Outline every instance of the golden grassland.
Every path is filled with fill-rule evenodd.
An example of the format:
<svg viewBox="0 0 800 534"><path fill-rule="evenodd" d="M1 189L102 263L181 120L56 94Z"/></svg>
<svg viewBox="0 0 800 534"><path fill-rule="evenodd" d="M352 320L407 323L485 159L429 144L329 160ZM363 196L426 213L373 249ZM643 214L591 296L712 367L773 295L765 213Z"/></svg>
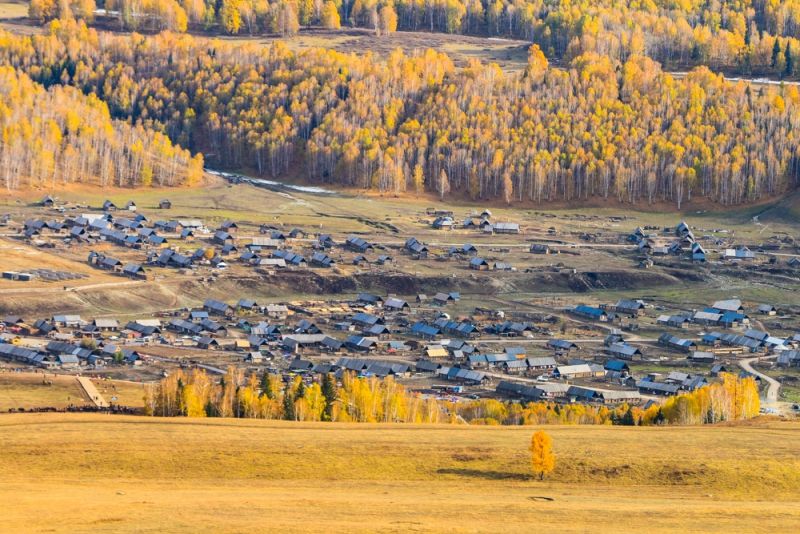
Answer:
<svg viewBox="0 0 800 534"><path fill-rule="evenodd" d="M49 372L0 372L0 412L23 409L52 408L61 409L71 406L90 406L91 402L73 375L60 375ZM107 400L119 405L133 407L144 407L144 384L123 380L93 379L96 388Z"/></svg>
<svg viewBox="0 0 800 534"><path fill-rule="evenodd" d="M7 411L11 409L31 409L48 407L59 408L64 408L70 405L78 406L89 405L89 400L73 375L69 376L49 374L27 372L23 373L12 373L0 373L0 411Z"/></svg>
<svg viewBox="0 0 800 534"><path fill-rule="evenodd" d="M24 17L27 16L28 6L28 2L19 0L8 0L0 2L0 19Z"/></svg>
<svg viewBox="0 0 800 534"><path fill-rule="evenodd" d="M616 427L548 427L559 462L551 479L541 482L529 476L527 447L533 427L472 427L298 423L245 420L155 419L87 414L31 414L0 416L0 473L0 497L4 503L4 532L252 532L259 531L370 532L458 532L603 531L626 532L791 531L800 521L797 491L800 487L800 460L797 443L800 423L760 421L738 426L644 428Z"/></svg>
<svg viewBox="0 0 800 534"><path fill-rule="evenodd" d="M120 282L119 277L115 277L91 267L85 262L77 261L60 256L47 249L39 249L21 241L4 238L0 238L0 255L2 255L2 269L6 270L26 272L32 269L48 269L53 271L74 273L86 275L88 278L77 278L66 282L71 286L77 286L108 282ZM24 287L58 285L57 283L48 283L35 278L33 282L25 283ZM20 283L1 279L0 288L21 288Z"/></svg>
<svg viewBox="0 0 800 534"><path fill-rule="evenodd" d="M424 51L429 48L447 53L457 67L464 67L473 59L486 63L495 63L504 70L510 72L523 70L527 64L529 42L519 40L424 32L399 31L388 35L377 36L372 30L356 28L333 30L315 28L301 30L297 35L290 37L258 37L244 36L224 37L225 40L266 45L279 41L292 50L299 52L311 48L323 48L345 53L365 54L370 53L379 57L385 57L398 48L407 54Z"/></svg>
<svg viewBox="0 0 800 534"><path fill-rule="evenodd" d="M145 385L142 383L124 380L116 380L96 378L92 380L99 393L108 401L116 405L138 408L144 407Z"/></svg>

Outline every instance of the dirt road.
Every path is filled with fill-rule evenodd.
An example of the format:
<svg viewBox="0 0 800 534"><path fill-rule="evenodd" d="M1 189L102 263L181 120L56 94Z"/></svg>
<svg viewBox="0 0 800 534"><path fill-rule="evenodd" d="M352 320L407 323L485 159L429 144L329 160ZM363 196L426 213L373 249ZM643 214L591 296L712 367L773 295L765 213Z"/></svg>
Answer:
<svg viewBox="0 0 800 534"><path fill-rule="evenodd" d="M63 293L64 291L79 292L102 289L144 285L148 283L145 281L121 281L119 282L110 282L91 284L80 286L75 286L53 285L46 287L32 287L10 288L0 289L0 294L24 294L47 293Z"/></svg>
<svg viewBox="0 0 800 534"><path fill-rule="evenodd" d="M105 408L109 407L109 403L105 399L100 393L90 379L86 377L76 377L78 382L93 403L100 408Z"/></svg>
<svg viewBox="0 0 800 534"><path fill-rule="evenodd" d="M741 368L750 373L761 378L762 382L766 382L768 385L763 397L762 402L769 407L773 407L778 404L780 386L780 382L754 369L751 364L753 362L772 359L776 358L776 356L767 356L762 358L757 357L740 360L739 364Z"/></svg>

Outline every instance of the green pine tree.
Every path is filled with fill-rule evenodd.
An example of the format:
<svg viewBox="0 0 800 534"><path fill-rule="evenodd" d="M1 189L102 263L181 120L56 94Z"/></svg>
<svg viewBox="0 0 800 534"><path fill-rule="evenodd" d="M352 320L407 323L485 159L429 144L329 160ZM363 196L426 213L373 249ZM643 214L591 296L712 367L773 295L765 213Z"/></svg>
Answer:
<svg viewBox="0 0 800 534"><path fill-rule="evenodd" d="M787 40L786 47L784 53L785 62L784 73L785 76L792 76L793 72L793 57L791 51L790 43Z"/></svg>
<svg viewBox="0 0 800 534"><path fill-rule="evenodd" d="M778 39L776 38L773 46L771 60L771 68L775 68L777 66L779 55L781 51L780 45Z"/></svg>
<svg viewBox="0 0 800 534"><path fill-rule="evenodd" d="M632 410L629 406L628 409L625 413L621 419L620 424L626 426L635 426L635 419Z"/></svg>
<svg viewBox="0 0 800 534"><path fill-rule="evenodd" d="M323 419L326 421L331 421L333 414L333 405L336 399L337 394L336 390L336 386L332 376L330 373L323 374L321 387L322 393L325 399L325 407L323 415Z"/></svg>
<svg viewBox="0 0 800 534"><path fill-rule="evenodd" d="M283 418L286 420L296 420L295 407L295 399L292 393L290 384L287 384L284 391L283 404Z"/></svg>

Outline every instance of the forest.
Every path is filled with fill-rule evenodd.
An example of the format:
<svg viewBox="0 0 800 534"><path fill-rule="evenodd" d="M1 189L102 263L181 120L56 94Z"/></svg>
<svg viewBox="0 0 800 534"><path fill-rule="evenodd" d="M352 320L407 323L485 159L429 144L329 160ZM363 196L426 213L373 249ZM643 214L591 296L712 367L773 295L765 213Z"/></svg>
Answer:
<svg viewBox="0 0 800 534"><path fill-rule="evenodd" d="M188 151L173 145L166 135L110 118L107 106L94 95L87 96L72 87L54 86L48 91L24 74L8 66L0 66L0 126L2 130L0 182L8 189L29 186L55 187L72 183L89 183L101 186L167 186L196 183L202 178L203 164L201 155L193 157Z"/></svg>
<svg viewBox="0 0 800 534"><path fill-rule="evenodd" d="M191 28L228 34L297 33L301 27L318 26L337 30L342 24L373 29L381 35L400 30L441 32L483 36L513 37L534 42L550 57L568 61L589 51L623 62L634 55L646 55L666 65L681 67L703 65L736 73L796 76L800 70L797 59L800 51L800 0L649 0L632 2L619 0L104 0L65 0L31 0L30 17L43 22L70 13L91 23L97 7L103 7L117 19L121 29L158 31L167 30L184 32Z"/></svg>
<svg viewBox="0 0 800 534"><path fill-rule="evenodd" d="M691 392L668 398L663 405L654 405L646 409L625 404L613 407L545 402L516 403L487 399L464 402L442 401L408 392L391 377L380 379L376 377L360 378L351 373L343 374L340 384L332 374L323 374L321 380L307 385L299 375L284 384L281 376L267 373L245 375L242 370L231 367L220 381L216 382L203 370L181 371L172 374L146 390L145 411L151 416L226 417L312 421L387 423L447 423L451 424L516 425L546 424L693 425L750 419L758 415L760 406L757 385L752 377L742 378L726 373L721 374L721 381Z"/></svg>
<svg viewBox="0 0 800 534"><path fill-rule="evenodd" d="M517 201L577 201L599 196L630 203L668 201L678 206L696 196L724 204L750 202L796 188L799 171L798 147L800 93L793 85L770 91L727 81L702 66L680 79L663 72L657 62L637 54L620 63L594 53L579 54L566 68L553 68L539 48L532 45L526 71L517 74L475 61L459 70L446 55L429 50L408 56L397 50L385 59L317 49L294 53L279 41L269 46L234 44L167 32L153 36L100 34L78 22L53 21L46 35L20 36L0 34L0 60L20 70L45 87L70 86L107 104L111 117L167 136L172 142L203 155L208 166L393 193L430 191L444 197Z"/></svg>

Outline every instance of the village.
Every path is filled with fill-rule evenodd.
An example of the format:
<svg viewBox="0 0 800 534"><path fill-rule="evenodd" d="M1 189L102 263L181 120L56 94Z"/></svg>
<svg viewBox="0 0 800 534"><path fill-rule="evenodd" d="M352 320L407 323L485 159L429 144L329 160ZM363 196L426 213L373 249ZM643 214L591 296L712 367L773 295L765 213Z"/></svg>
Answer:
<svg viewBox="0 0 800 534"><path fill-rule="evenodd" d="M691 279L701 268L747 276L795 277L800 270L800 256L792 238L778 235L757 241L738 239L723 229L699 229L679 220L674 226L628 225L624 217L610 221L615 231L569 231L496 217L490 209L470 210L458 217L451 209L428 208L409 222L416 231L405 233L389 222L371 224L377 231L356 233L322 225L301 227L242 220L174 217L170 199L140 209L135 202L77 205L49 196L2 216L3 239L55 257L63 257L89 268L85 271L41 267L3 270L1 284L8 291L74 292L98 274L108 286L117 283L155 284L164 280L192 280L212 294L226 280L255 279L293 289L294 298L264 297L248 292L245 282L237 299L204 298L195 305L141 312L125 309L117 313L79 313L54 298L44 313L6 309L0 323L0 367L6 371L39 369L49 372L122 378L147 384L179 368L197 368L223 375L228 367L318 381L323 374L394 377L413 392L450 400L488 398L565 403L651 405L671 396L703 387L724 371L757 378L770 411L777 405L780 384L768 375L784 370L791 379L800 365L800 307L738 298L734 293L692 308L659 296L649 299L647 289L625 289L623 298L603 300L590 292L605 283L590 268L600 255L632 272L662 269ZM477 286L528 279L565 288L553 297L544 293L530 299L487 298ZM336 281L359 276L377 278L376 292ZM384 280L400 280L412 273L420 282L387 286Z"/></svg>

